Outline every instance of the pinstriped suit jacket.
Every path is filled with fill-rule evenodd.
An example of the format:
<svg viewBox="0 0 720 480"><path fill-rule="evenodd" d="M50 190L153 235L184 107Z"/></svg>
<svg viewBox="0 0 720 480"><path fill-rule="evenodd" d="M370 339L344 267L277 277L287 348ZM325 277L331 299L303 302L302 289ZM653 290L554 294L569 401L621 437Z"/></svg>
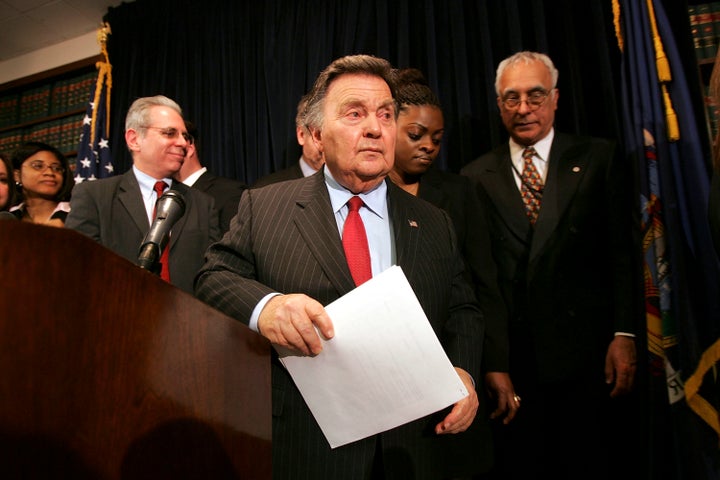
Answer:
<svg viewBox="0 0 720 480"><path fill-rule="evenodd" d="M325 305L355 288L345 258L322 171L310 177L246 191L241 200L239 212L226 236L207 251L205 264L196 281L196 296L229 315L246 323L259 300L270 292L305 293ZM479 379L482 348L483 321L470 286L464 279L462 261L456 247L452 223L446 213L426 202L406 193L388 181L388 204L395 240L397 264L401 266L452 363ZM331 450L290 377L275 358L273 364L273 478L304 479L339 479L368 478L377 439L373 437ZM431 432L441 417L439 413L381 434L387 478L444 478L443 439Z"/></svg>

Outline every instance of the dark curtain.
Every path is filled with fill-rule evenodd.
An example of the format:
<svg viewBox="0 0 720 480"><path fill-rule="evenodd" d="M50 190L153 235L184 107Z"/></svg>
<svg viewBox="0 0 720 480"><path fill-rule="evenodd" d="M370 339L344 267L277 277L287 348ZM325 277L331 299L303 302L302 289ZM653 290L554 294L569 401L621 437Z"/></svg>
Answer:
<svg viewBox="0 0 720 480"><path fill-rule="evenodd" d="M618 138L621 133L617 105L619 57L613 27L611 1L537 0L469 1L447 0L357 0L301 2L290 0L247 2L224 0L139 0L110 9L106 17L112 28L108 49L113 66L112 115L112 143L117 173L131 166L123 137L124 115L133 98L161 93L175 99L199 128L199 149L205 165L215 173L251 183L260 176L295 163L300 152L293 133L297 100L308 90L317 74L332 60L345 54L366 53L384 57L397 67L415 67L423 70L443 103L447 131L439 161L441 168L457 172L463 165L506 139L495 102L494 81L496 65L505 57L524 48L549 53L559 69L560 106L557 115L557 128L566 132Z"/></svg>
<svg viewBox="0 0 720 480"><path fill-rule="evenodd" d="M137 0L109 10L106 18L113 30L107 46L113 67L111 142L117 172L125 172L131 164L123 139L124 115L136 97L163 94L175 99L184 109L185 116L198 126L200 157L211 172L251 183L261 176L295 163L300 153L293 130L296 105L321 70L334 59L345 54L366 53L386 58L397 67L416 67L423 71L444 105L446 129L439 166L452 172L507 139L496 105L494 86L495 71L500 60L522 49L547 52L559 68L559 108L555 119L558 131L613 138L624 146L620 101L620 56L613 23L612 0L318 0L311 2L292 0L241 1L233 0ZM663 0L680 51L699 125L705 125L699 77L688 22L686 0ZM629 450L649 467L635 478L680 479L673 467L673 435L661 439L639 441ZM666 403L668 398L652 398L641 371L640 403ZM701 147L710 159L708 142ZM645 436L656 430L647 425ZM637 347L641 358L646 346Z"/></svg>

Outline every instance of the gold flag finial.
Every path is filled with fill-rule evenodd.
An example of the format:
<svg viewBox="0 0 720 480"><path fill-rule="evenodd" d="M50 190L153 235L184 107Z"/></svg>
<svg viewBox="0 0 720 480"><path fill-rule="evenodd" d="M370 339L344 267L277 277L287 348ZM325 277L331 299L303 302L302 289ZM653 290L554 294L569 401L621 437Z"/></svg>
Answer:
<svg viewBox="0 0 720 480"><path fill-rule="evenodd" d="M107 43L107 37L112 34L110 26L107 22L103 22L97 31L97 40L100 45L103 46Z"/></svg>
<svg viewBox="0 0 720 480"><path fill-rule="evenodd" d="M96 106L100 100L102 89L106 89L106 105L105 109L108 119L110 114L110 94L112 86L112 77L111 72L112 68L107 49L107 42L108 36L112 33L109 23L103 21L97 31L97 40L100 45L102 59L95 63L98 71L98 76L93 101ZM97 114L98 109L94 107L91 120L91 138L95 138L96 132L95 133ZM109 122L105 122L105 134L109 137Z"/></svg>

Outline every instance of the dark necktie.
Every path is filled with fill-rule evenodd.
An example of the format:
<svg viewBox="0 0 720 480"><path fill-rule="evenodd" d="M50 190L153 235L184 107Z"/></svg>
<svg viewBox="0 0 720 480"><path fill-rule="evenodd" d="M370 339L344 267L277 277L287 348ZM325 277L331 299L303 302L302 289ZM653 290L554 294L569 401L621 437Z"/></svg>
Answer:
<svg viewBox="0 0 720 480"><path fill-rule="evenodd" d="M542 193L544 186L541 178L531 158L537 153L533 147L527 147L523 152L524 167L521 176L521 194L530 223L534 225L538 217L541 204Z"/></svg>
<svg viewBox="0 0 720 480"><path fill-rule="evenodd" d="M349 211L343 229L342 241L350 271L356 286L360 285L371 278L372 274L369 249L365 227L358 211L363 204L362 198L354 196L348 201Z"/></svg>
<svg viewBox="0 0 720 480"><path fill-rule="evenodd" d="M170 241L169 238L161 255L160 261L161 265L161 278L170 284L169 263L169 259ZM165 190L168 186L165 182L161 181L157 181L154 186L154 190L157 194L156 205L153 211L153 222L156 215L157 202L160 198Z"/></svg>

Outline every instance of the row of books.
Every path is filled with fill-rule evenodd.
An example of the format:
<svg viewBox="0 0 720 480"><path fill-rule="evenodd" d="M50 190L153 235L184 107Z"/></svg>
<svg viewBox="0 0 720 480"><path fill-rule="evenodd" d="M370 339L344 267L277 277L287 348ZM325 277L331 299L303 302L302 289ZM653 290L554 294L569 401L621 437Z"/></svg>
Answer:
<svg viewBox="0 0 720 480"><path fill-rule="evenodd" d="M0 99L0 127L8 126L17 123L18 117L19 96L15 95L10 96L5 96Z"/></svg>
<svg viewBox="0 0 720 480"><path fill-rule="evenodd" d="M690 25L697 59L699 60L714 59L720 42L720 2L711 2L702 4L688 5L688 12Z"/></svg>
<svg viewBox="0 0 720 480"><path fill-rule="evenodd" d="M86 108L92 88L97 80L97 72L89 72L87 74L67 80L62 80L58 81L53 85L50 109L52 115L68 111L74 111Z"/></svg>
<svg viewBox="0 0 720 480"><path fill-rule="evenodd" d="M84 114L76 115L42 123L21 129L15 129L0 133L0 151L10 154L24 142L31 140L44 142L56 147L62 152L67 154L76 150L80 139Z"/></svg>
<svg viewBox="0 0 720 480"><path fill-rule="evenodd" d="M708 123L709 132L711 140L714 142L720 129L720 104L716 103L715 101L709 93L709 87L705 85L705 104Z"/></svg>
<svg viewBox="0 0 720 480"><path fill-rule="evenodd" d="M96 72L89 72L78 76L49 83L25 90L21 93L11 94L0 97L0 128L27 123L62 113L84 109L88 102L90 93L97 77Z"/></svg>

